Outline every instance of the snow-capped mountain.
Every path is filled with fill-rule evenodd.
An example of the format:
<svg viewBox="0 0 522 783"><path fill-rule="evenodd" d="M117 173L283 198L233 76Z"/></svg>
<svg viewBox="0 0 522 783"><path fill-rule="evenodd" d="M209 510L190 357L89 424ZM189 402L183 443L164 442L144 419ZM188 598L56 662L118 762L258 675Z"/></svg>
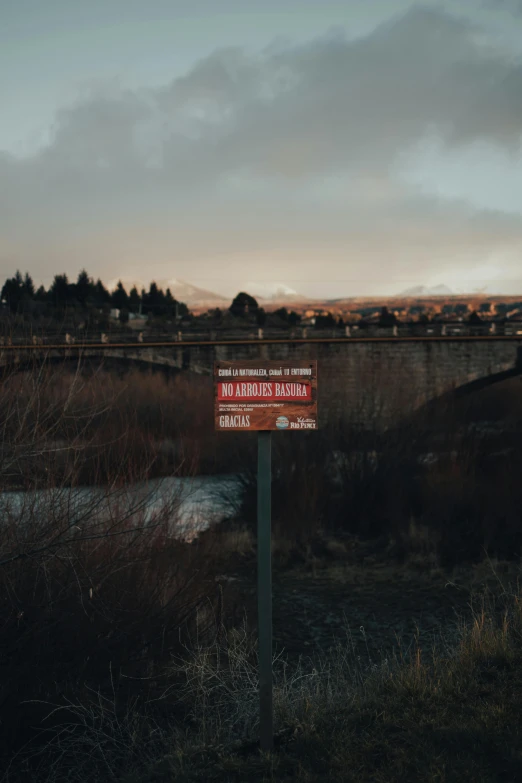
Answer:
<svg viewBox="0 0 522 783"><path fill-rule="evenodd" d="M205 305L218 307L226 304L230 304L229 298L221 296L213 292L200 288L181 280L174 278L169 279L163 279L155 281L159 288L165 290L169 288L173 296L177 301L185 303L189 307ZM142 280L121 278L122 284L128 293L134 285L140 292L142 289L149 290L150 282L145 282ZM116 287L118 279L108 282L107 288L112 291Z"/></svg>
<svg viewBox="0 0 522 783"><path fill-rule="evenodd" d="M178 279L173 278L157 281L157 285L164 290L169 289L176 300L183 302L190 307L190 305L213 304L217 306L225 301L228 302L228 298L207 290Z"/></svg>
<svg viewBox="0 0 522 783"><path fill-rule="evenodd" d="M246 292L255 297L258 301L266 303L278 301L291 301L302 300L305 298L292 288L282 283L275 283L271 284L265 283L245 283L241 290Z"/></svg>

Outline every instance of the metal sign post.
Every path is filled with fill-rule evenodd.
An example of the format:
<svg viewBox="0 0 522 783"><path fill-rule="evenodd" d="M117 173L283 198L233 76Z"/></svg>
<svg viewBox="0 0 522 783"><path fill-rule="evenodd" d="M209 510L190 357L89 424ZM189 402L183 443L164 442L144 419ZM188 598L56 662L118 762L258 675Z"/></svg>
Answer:
<svg viewBox="0 0 522 783"><path fill-rule="evenodd" d="M272 660L272 595L271 572L271 431L259 431L258 436L257 516L258 591L258 634L260 721L260 750L268 751L273 749L273 683Z"/></svg>
<svg viewBox="0 0 522 783"><path fill-rule="evenodd" d="M215 361L214 370L214 410L216 431L258 431L257 518L258 603L258 644L260 731L260 748L264 751L272 751L274 742L273 721L272 620L271 529L271 432L277 430L300 431L317 429L317 360L295 361L281 361Z"/></svg>

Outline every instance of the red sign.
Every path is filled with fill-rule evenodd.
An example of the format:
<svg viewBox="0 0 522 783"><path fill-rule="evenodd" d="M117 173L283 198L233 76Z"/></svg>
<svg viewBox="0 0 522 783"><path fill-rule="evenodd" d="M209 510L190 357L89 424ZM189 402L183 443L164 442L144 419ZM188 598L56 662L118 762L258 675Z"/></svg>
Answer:
<svg viewBox="0 0 522 783"><path fill-rule="evenodd" d="M220 431L241 430L303 430L317 429L317 361L259 361L215 362L214 373L215 428Z"/></svg>

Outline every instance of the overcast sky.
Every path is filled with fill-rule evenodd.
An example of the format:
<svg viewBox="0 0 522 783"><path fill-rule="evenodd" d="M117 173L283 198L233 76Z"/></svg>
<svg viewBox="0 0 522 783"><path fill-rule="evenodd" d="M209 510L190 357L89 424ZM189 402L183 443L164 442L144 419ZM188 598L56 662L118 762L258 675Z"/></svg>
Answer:
<svg viewBox="0 0 522 783"><path fill-rule="evenodd" d="M47 286L58 271L75 278L82 267L106 281L179 278L228 296L247 286L254 295L282 283L308 296L391 295L411 286L445 284L455 290L522 293L522 0L452 0L427 3L393 0L0 0L0 278L22 269Z"/></svg>

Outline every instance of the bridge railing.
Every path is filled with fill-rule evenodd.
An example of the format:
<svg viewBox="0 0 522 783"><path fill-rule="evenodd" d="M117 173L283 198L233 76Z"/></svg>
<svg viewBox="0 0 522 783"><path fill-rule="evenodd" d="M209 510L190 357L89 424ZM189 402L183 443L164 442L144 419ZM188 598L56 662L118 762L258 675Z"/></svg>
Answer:
<svg viewBox="0 0 522 783"><path fill-rule="evenodd" d="M318 329L313 326L300 326L289 328L261 328L250 325L243 328L219 328L199 329L188 327L173 332L144 330L140 332L108 330L104 332L76 330L48 332L44 334L31 332L10 335L5 333L0 335L0 346L19 345L54 345L134 343L139 342L144 344L163 342L194 341L192 342L279 339L283 340L298 339L372 338L376 337L485 336L522 336L522 322L484 322L480 324L467 324L460 322L435 322L424 324L414 322L385 327L374 324L344 326L327 329Z"/></svg>

